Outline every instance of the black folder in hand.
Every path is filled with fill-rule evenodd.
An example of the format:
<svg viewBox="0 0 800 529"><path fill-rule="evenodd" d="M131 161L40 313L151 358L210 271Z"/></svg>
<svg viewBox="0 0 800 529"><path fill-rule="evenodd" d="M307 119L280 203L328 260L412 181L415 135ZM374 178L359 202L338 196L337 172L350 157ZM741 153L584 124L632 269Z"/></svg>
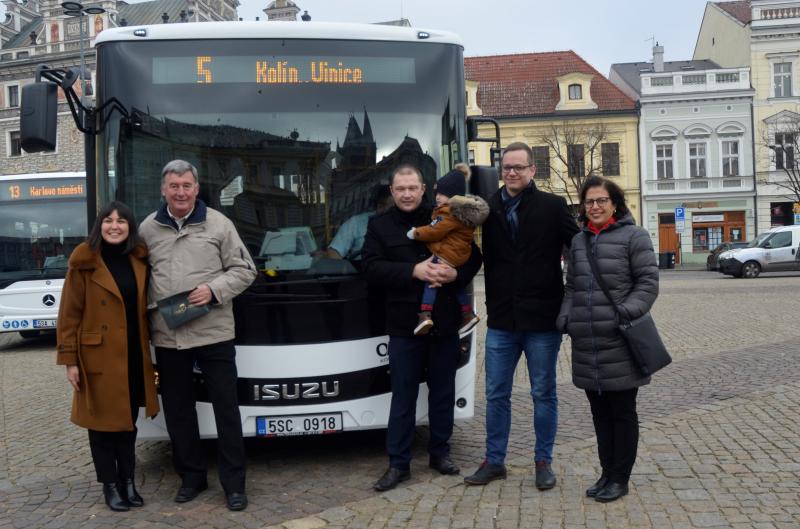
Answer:
<svg viewBox="0 0 800 529"><path fill-rule="evenodd" d="M159 312L162 316L170 329L174 329L186 323L202 316L208 313L210 309L208 304L202 305L189 304L188 297L192 290L173 295L158 301L157 304Z"/></svg>

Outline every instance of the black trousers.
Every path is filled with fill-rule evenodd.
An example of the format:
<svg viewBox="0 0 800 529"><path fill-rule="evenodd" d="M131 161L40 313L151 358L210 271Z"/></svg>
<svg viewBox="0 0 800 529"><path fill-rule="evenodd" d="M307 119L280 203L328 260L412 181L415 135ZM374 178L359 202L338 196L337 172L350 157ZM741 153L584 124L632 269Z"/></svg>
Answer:
<svg viewBox="0 0 800 529"><path fill-rule="evenodd" d="M457 335L445 337L432 336L418 337L391 337L388 346L392 395L386 445L391 467L406 470L410 468L411 450L416 424L416 406L420 382L427 380L428 390L428 411L430 430L429 453L433 458L449 455L449 439L452 433L454 420L455 374L459 356L459 340Z"/></svg>
<svg viewBox="0 0 800 529"><path fill-rule="evenodd" d="M627 484L635 461L638 447L639 429L638 416L636 410L636 399L638 388L628 390L620 391L604 391L600 393L590 390L586 390L592 413L595 430L598 442L598 453L603 472L614 482Z"/></svg>
<svg viewBox="0 0 800 529"><path fill-rule="evenodd" d="M207 475L206 462L200 441L193 376L193 362L197 360L213 407L218 438L218 470L220 481L226 493L244 492L246 460L237 392L237 372L233 340L189 349L175 349L156 347L156 357L160 381L161 394L167 428L172 443L173 463L177 474L181 477L183 486L196 487L206 483Z"/></svg>
<svg viewBox="0 0 800 529"><path fill-rule="evenodd" d="M138 431L135 426L138 413L138 404L131 402L131 414L134 426L134 431L124 431L112 432L92 430L88 430L90 448L98 482L103 483L114 483L128 479L133 479L135 466L135 444Z"/></svg>

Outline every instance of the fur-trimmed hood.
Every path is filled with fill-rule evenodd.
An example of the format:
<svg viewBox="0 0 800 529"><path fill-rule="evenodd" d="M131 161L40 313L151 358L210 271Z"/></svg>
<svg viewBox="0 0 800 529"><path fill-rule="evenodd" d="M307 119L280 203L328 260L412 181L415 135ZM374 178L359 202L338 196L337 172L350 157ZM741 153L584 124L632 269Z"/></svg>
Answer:
<svg viewBox="0 0 800 529"><path fill-rule="evenodd" d="M470 227L474 228L484 223L489 215L490 209L486 201L480 197L475 195L469 195L463 196L457 195L450 198L448 203L450 210L452 216L460 222Z"/></svg>

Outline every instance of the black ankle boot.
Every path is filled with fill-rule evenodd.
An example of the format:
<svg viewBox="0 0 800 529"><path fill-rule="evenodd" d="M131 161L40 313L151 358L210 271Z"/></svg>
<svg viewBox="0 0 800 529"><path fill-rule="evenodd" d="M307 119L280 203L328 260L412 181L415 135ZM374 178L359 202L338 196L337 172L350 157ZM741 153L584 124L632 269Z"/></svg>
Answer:
<svg viewBox="0 0 800 529"><path fill-rule="evenodd" d="M129 503L131 507L142 507L144 504L143 498L139 494L135 487L135 483L132 478L122 479L119 485L119 490L122 497L125 500Z"/></svg>
<svg viewBox="0 0 800 529"><path fill-rule="evenodd" d="M126 500L124 500L116 483L103 483L103 492L106 505L113 511L122 512L129 511L130 505Z"/></svg>

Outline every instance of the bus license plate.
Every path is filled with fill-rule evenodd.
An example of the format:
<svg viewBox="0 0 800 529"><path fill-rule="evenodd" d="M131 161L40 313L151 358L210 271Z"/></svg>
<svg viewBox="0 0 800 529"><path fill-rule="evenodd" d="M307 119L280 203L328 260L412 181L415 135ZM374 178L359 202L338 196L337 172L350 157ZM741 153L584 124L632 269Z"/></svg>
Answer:
<svg viewBox="0 0 800 529"><path fill-rule="evenodd" d="M56 328L56 319L33 319L33 328Z"/></svg>
<svg viewBox="0 0 800 529"><path fill-rule="evenodd" d="M327 414L317 414L268 417L256 417L256 435L260 437L270 437L327 434L341 432L343 427L342 413L331 413Z"/></svg>

